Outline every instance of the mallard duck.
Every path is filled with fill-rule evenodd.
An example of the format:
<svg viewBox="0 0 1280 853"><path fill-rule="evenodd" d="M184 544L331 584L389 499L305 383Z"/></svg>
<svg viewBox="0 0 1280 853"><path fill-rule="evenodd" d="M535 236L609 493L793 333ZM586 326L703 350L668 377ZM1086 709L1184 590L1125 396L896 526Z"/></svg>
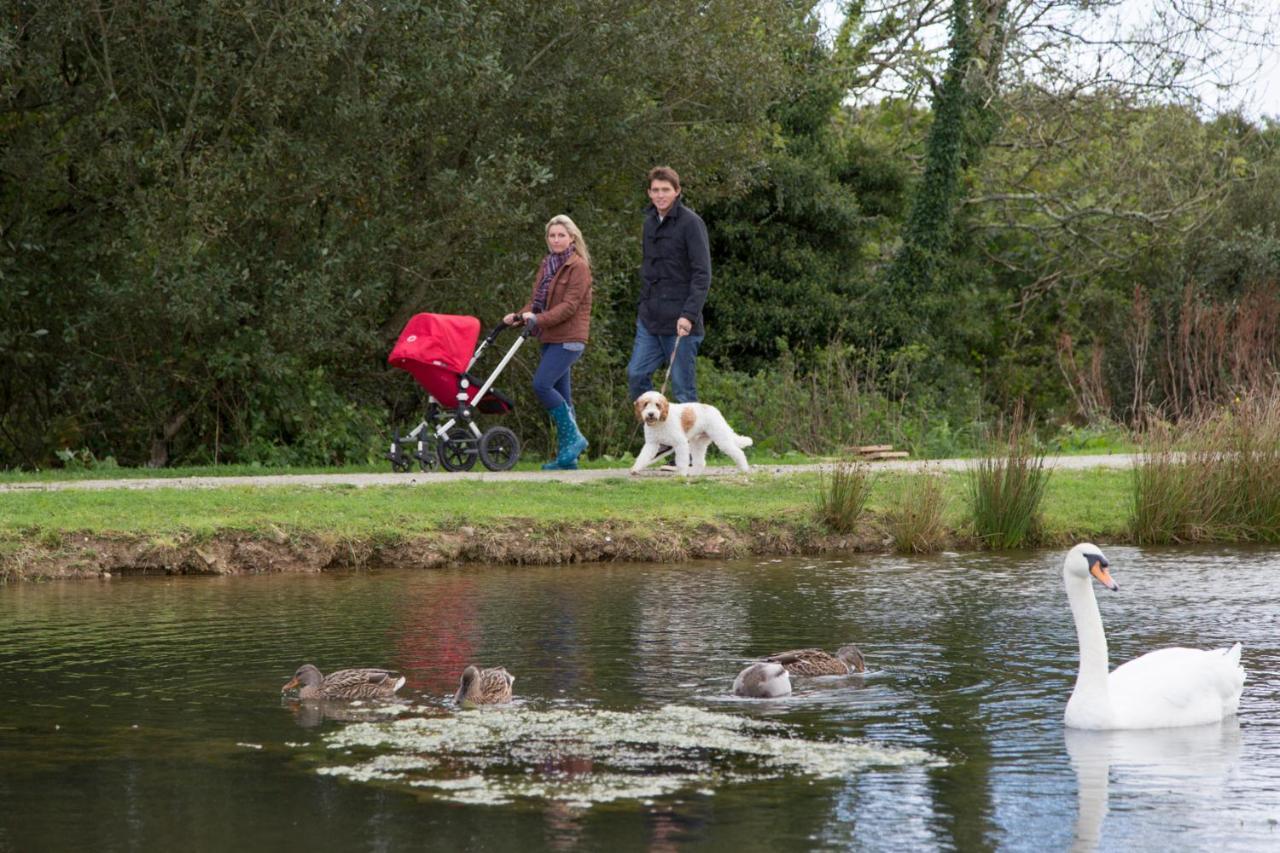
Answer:
<svg viewBox="0 0 1280 853"><path fill-rule="evenodd" d="M781 664L774 662L757 662L743 669L736 678L733 687L734 694L750 698L775 698L789 695L792 691L789 675L787 671Z"/></svg>
<svg viewBox="0 0 1280 853"><path fill-rule="evenodd" d="M357 668L340 670L325 676L312 664L304 664L298 668L293 677L282 688L282 693L300 687L298 696L302 699L352 700L390 698L405 684L405 678L394 671L374 668Z"/></svg>
<svg viewBox="0 0 1280 853"><path fill-rule="evenodd" d="M455 703L459 705L468 704L472 705L501 704L511 701L514 678L504 667L484 668L468 665L462 673L459 686L454 698Z"/></svg>
<svg viewBox="0 0 1280 853"><path fill-rule="evenodd" d="M1246 674L1240 663L1241 643L1218 649L1163 648L1145 654L1109 671L1107 640L1090 579L1115 592L1119 587L1109 574L1109 562L1095 544L1081 543L1072 548L1064 560L1063 579L1076 627L1079 651L1079 666L1075 687L1065 707L1065 722L1068 727L1087 729L1151 729L1210 724L1237 713Z"/></svg>
<svg viewBox="0 0 1280 853"><path fill-rule="evenodd" d="M840 647L834 655L817 648L801 649L781 652L768 656L763 660L782 664L791 675L804 676L848 675L865 671L865 658L857 646L850 644Z"/></svg>

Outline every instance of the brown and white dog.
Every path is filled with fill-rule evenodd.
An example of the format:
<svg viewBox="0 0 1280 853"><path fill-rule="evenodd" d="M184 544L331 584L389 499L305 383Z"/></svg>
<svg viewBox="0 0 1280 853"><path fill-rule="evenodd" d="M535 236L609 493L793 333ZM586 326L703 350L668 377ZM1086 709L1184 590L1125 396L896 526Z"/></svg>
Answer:
<svg viewBox="0 0 1280 853"><path fill-rule="evenodd" d="M673 447L675 468L683 475L704 473L707 448L713 443L734 462L741 471L748 472L750 467L741 449L752 445L752 438L736 434L715 406L701 403L671 403L658 391L647 391L634 402L636 416L644 425L645 442L630 471L636 474L656 459L663 445Z"/></svg>

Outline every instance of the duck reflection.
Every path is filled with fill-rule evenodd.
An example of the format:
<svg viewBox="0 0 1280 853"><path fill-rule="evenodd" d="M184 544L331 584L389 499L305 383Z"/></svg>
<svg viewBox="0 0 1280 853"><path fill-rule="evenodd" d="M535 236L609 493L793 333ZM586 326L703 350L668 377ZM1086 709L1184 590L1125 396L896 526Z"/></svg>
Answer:
<svg viewBox="0 0 1280 853"><path fill-rule="evenodd" d="M1101 731L1065 729L1065 741L1070 762L1077 776L1078 792L1078 812L1072 850L1089 851L1096 849L1101 841L1103 824L1108 812L1109 786L1113 769L1118 783L1139 790L1159 791L1168 803L1167 820L1173 821L1216 808L1215 799L1222 796L1227 778L1239 759L1240 733L1238 718L1232 717L1219 723L1167 729Z"/></svg>
<svg viewBox="0 0 1280 853"><path fill-rule="evenodd" d="M281 702L290 712L298 725L304 728L316 728L326 720L338 722L365 722L392 719L398 716L410 707L406 704L398 702L382 703L356 703L326 700L300 700L293 698L285 698Z"/></svg>

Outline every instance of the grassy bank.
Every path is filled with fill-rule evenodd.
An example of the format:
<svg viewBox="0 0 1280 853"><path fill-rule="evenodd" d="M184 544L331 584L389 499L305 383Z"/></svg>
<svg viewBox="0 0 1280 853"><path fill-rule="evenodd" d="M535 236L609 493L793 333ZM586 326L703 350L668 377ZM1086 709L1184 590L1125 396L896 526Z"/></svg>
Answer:
<svg viewBox="0 0 1280 853"><path fill-rule="evenodd" d="M429 566L471 561L547 563L602 560L659 560L855 550L889 550L892 544L883 523L902 493L905 479L923 475L884 473L874 475L865 512L852 530L840 534L822 522L817 506L822 481L818 474L755 475L750 478L716 478L679 482L668 479L619 477L582 483L466 481L409 487L234 487L217 489L87 490L0 492L0 573L7 579L86 577L130 571L201 573L296 571L399 565ZM1085 537L1111 542L1127 538L1133 474L1122 470L1057 471L1049 482L1044 501L1043 544L1059 544ZM965 474L936 474L943 491L944 535L937 547L977 547L968 523Z"/></svg>

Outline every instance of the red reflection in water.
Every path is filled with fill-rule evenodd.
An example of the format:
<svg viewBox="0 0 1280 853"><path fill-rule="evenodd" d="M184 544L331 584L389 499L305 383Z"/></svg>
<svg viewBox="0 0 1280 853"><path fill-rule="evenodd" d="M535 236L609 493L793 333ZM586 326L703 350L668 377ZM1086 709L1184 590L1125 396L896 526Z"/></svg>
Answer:
<svg viewBox="0 0 1280 853"><path fill-rule="evenodd" d="M402 597L398 604L395 642L401 667L409 688L431 694L451 694L456 690L461 672L472 660L479 628L475 604L475 583L463 575L423 586L419 592Z"/></svg>

